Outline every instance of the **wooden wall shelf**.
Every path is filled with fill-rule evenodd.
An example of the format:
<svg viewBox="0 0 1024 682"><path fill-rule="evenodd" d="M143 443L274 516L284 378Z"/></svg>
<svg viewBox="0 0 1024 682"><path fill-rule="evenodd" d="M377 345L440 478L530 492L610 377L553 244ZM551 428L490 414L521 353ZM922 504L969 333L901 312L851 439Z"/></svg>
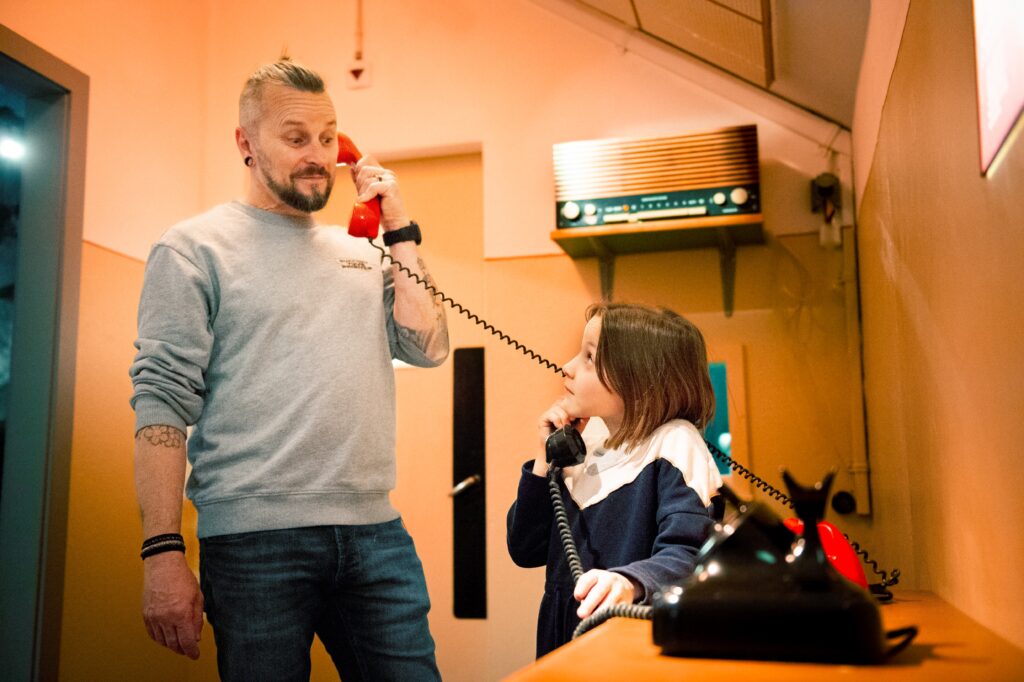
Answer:
<svg viewBox="0 0 1024 682"><path fill-rule="evenodd" d="M612 297L614 274L614 259L617 255L698 248L715 248L719 249L723 292L723 304L726 316L732 315L735 272L735 249L737 245L764 243L763 215L758 213L659 221L632 225L567 228L552 231L550 237L572 258L595 257L599 259L602 295L605 301L610 301Z"/></svg>

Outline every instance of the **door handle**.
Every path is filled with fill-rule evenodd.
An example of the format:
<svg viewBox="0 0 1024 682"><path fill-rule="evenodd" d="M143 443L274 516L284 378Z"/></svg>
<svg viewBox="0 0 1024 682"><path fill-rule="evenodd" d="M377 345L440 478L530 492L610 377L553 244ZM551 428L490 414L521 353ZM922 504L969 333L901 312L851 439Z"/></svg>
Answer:
<svg viewBox="0 0 1024 682"><path fill-rule="evenodd" d="M464 492L468 489L480 483L482 479L480 475L474 474L468 477L467 477L454 486L450 492L449 497L455 497Z"/></svg>

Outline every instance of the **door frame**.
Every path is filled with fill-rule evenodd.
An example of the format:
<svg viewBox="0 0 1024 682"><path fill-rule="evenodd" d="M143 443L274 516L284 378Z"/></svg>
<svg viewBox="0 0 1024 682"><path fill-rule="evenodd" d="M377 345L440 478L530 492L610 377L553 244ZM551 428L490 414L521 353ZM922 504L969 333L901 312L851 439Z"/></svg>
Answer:
<svg viewBox="0 0 1024 682"><path fill-rule="evenodd" d="M28 150L21 179L22 199L19 225L10 396L0 507L0 654L11 680L57 680L64 580L80 268L81 259L89 77L0 24L0 56L5 84L27 95L25 136Z"/></svg>

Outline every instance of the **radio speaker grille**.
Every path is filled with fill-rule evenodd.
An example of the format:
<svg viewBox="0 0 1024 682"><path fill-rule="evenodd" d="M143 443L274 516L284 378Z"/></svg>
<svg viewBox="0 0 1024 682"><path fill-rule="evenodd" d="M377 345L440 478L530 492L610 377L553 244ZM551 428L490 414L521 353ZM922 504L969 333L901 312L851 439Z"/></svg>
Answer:
<svg viewBox="0 0 1024 682"><path fill-rule="evenodd" d="M633 140L604 140L568 142L554 145L555 188L557 201L583 200L687 190L759 184L759 169L756 125L747 125L727 128L701 134Z"/></svg>

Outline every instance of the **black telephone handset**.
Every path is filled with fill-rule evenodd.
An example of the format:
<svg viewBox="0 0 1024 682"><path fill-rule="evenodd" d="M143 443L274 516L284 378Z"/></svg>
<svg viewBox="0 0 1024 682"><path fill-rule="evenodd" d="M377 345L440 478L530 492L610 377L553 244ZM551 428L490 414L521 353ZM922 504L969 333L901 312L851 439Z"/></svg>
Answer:
<svg viewBox="0 0 1024 682"><path fill-rule="evenodd" d="M586 447L581 435L576 426L576 422L570 422L552 433L546 440L545 446L546 462L554 467L563 468L577 465L583 463L586 453Z"/></svg>

